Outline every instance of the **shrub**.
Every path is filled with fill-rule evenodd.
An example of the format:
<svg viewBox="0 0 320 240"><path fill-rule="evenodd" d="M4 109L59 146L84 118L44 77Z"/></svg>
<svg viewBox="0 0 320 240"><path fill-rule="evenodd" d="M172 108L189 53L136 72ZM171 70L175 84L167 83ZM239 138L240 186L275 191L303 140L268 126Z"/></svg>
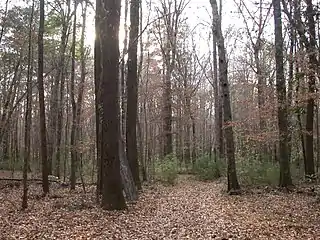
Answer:
<svg viewBox="0 0 320 240"><path fill-rule="evenodd" d="M274 186L278 185L280 172L279 174L279 166L277 163L266 161L260 161L257 159L253 158L253 159L242 160L237 163L237 167L239 178L242 184L247 185L267 185Z"/></svg>
<svg viewBox="0 0 320 240"><path fill-rule="evenodd" d="M178 176L178 162L176 157L177 156L169 154L171 155L168 155L163 159L156 162L155 167L155 174L156 180L158 180L162 182L167 184L174 185Z"/></svg>
<svg viewBox="0 0 320 240"><path fill-rule="evenodd" d="M215 161L208 155L203 155L203 156L197 159L195 163L194 170L194 174L196 175L199 180L204 181L214 180L219 178L223 175L224 175L226 167L224 162L223 161L219 159Z"/></svg>

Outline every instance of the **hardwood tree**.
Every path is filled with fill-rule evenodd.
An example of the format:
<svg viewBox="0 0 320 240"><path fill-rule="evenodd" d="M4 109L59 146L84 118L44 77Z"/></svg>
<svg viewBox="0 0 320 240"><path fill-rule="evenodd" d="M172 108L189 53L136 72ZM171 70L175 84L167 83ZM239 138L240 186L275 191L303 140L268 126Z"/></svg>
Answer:
<svg viewBox="0 0 320 240"><path fill-rule="evenodd" d="M127 64L128 68L127 79L127 105L126 128L126 146L127 156L132 173L135 184L139 190L141 188L141 184L139 174L139 168L137 146L137 123L138 115L137 117L138 105L138 66L137 51L139 32L139 20L140 0L131 1L130 6L130 27L129 40L128 59Z"/></svg>
<svg viewBox="0 0 320 240"><path fill-rule="evenodd" d="M76 44L76 33L77 15L76 13L78 4L77 1L74 1L73 23L72 41L71 54L71 68L70 89L70 93L72 112L72 116L71 137L70 141L71 149L71 167L70 182L70 186L71 190L75 190L76 180L76 175L78 160L78 156L76 148L77 128L77 107L75 93L75 66L76 58L75 60Z"/></svg>
<svg viewBox="0 0 320 240"><path fill-rule="evenodd" d="M102 71L101 78L102 115L101 120L101 131L102 135L101 140L101 160L103 164L102 205L103 209L110 210L118 210L125 209L126 205L122 190L120 171L119 141L120 133L120 120L119 116L120 112L119 97L119 61L120 57L119 48L119 36L120 14L121 1L102 0L102 11L103 21L101 21L99 26L100 28L101 60Z"/></svg>
<svg viewBox="0 0 320 240"><path fill-rule="evenodd" d="M47 147L46 124L46 117L45 106L44 87L43 79L44 65L44 50L43 52L44 47L43 40L44 31L45 9L44 11L45 5L44 0L40 0L40 5L39 9L40 13L39 27L38 38L38 82L39 104L39 114L40 120L39 118L40 130L41 147L42 170L42 185L43 191L45 195L49 193L48 168L47 157Z"/></svg>
<svg viewBox="0 0 320 240"><path fill-rule="evenodd" d="M33 50L32 45L32 27L34 15L34 0L33 0L31 10L29 30L28 49L28 60L27 79L27 83L26 90L27 94L26 98L25 121L25 128L24 145L25 143L24 151L24 155L23 178L23 190L22 205L22 209L26 209L28 205L28 184L27 186L28 171L30 160L30 146L31 141L30 136L32 121L32 81L33 63L32 65L33 58L32 54Z"/></svg>
<svg viewBox="0 0 320 240"><path fill-rule="evenodd" d="M309 66L309 70L307 74L308 76L308 90L309 96L307 104L307 108L306 131L307 131L306 138L306 155L305 172L306 176L311 177L315 174L314 161L314 115L315 103L314 94L316 90L316 74L318 66L317 46L315 22L314 18L315 14L313 5L312 0L306 0L307 7L306 9L307 21L307 25L308 29L307 32L309 36L309 46L307 46L308 60Z"/></svg>
<svg viewBox="0 0 320 240"><path fill-rule="evenodd" d="M218 8L216 0L210 0L211 5L213 13L213 25L214 33L217 39L218 54L219 64L219 80L221 85L221 89L223 104L223 113L224 129L226 144L227 166L228 188L228 192L232 193L238 191L240 188L237 177L236 169L235 156L235 148L233 128L231 123L232 121L232 115L230 99L230 94L228 76L228 68L224 40L222 33L221 26L221 19L219 15Z"/></svg>
<svg viewBox="0 0 320 240"><path fill-rule="evenodd" d="M275 47L276 74L276 85L278 104L278 116L279 138L279 148L280 176L279 187L287 187L292 185L290 170L290 165L288 155L288 120L287 111L286 88L285 79L284 75L283 52L283 41L282 28L281 5L280 0L273 0L274 18Z"/></svg>
<svg viewBox="0 0 320 240"><path fill-rule="evenodd" d="M101 141L102 133L101 123L102 113L102 108L101 85L101 78L102 70L101 63L102 65L101 58L101 44L100 39L101 31L101 27L100 27L102 19L102 0L96 0L95 21L95 32L96 36L94 46L94 74L95 96L95 111L96 119L95 123L96 127L96 147L97 169L98 169L97 174L97 201L102 193L103 179L103 163L101 158L101 154L102 140Z"/></svg>
<svg viewBox="0 0 320 240"><path fill-rule="evenodd" d="M308 91L307 95L308 97L306 109L306 120L305 127L306 133L305 140L305 144L302 143L305 150L303 153L305 153L304 159L305 175L309 177L313 176L315 172L314 161L314 117L315 101L314 97L316 89L316 74L320 75L317 66L319 65L319 61L317 57L317 49L315 17L314 5L312 0L306 1L306 15L305 22L302 12L302 5L301 1L296 0L291 2L287 2L282 0L283 10L288 18L290 23L290 27L294 28L299 37L300 47L304 47L308 57L308 65L303 73L303 71L298 75L306 75L308 79ZM287 4L293 5L293 14L291 14ZM304 143L303 134L301 139L302 139Z"/></svg>

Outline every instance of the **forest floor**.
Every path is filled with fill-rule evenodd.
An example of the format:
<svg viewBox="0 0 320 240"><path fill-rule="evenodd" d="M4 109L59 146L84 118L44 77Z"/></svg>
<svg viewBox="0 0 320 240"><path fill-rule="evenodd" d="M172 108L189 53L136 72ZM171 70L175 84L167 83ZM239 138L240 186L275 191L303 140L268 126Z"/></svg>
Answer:
<svg viewBox="0 0 320 240"><path fill-rule="evenodd" d="M273 239L320 239L320 204L316 202L316 197L303 192L285 193L267 188L252 190L237 196L229 196L223 191L226 184L222 181L204 183L194 180L190 177L182 177L176 186L164 186L160 185L146 186L137 203L129 206L127 211L117 212L109 212L103 211L95 205L94 188L86 194L82 193L80 186L75 193L71 193L66 189L52 188L51 195L45 198L40 198L41 189L40 185L31 185L29 192L29 208L25 212L20 211L22 190L18 188L10 188L0 189L0 239L113 239L196 239Z"/></svg>

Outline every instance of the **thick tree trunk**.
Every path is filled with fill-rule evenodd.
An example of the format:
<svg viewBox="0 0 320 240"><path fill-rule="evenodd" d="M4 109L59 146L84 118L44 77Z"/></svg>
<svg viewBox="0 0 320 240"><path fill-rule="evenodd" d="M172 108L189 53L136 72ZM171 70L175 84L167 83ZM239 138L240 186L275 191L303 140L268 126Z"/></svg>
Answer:
<svg viewBox="0 0 320 240"><path fill-rule="evenodd" d="M99 26L101 31L100 37L101 43L102 70L101 87L101 93L103 97L102 102L102 120L101 127L102 132L101 159L104 165L103 178L102 205L103 209L110 210L118 210L125 209L126 205L122 190L122 185L120 171L119 143L120 139L120 125L119 86L119 59L120 55L119 50L119 38L120 12L121 1L112 1L104 0L103 8L104 20Z"/></svg>

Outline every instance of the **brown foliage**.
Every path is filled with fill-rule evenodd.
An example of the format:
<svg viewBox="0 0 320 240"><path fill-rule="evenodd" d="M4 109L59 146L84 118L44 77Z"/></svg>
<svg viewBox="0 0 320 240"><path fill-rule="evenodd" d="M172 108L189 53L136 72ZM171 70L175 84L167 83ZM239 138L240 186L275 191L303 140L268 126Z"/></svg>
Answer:
<svg viewBox="0 0 320 240"><path fill-rule="evenodd" d="M225 183L203 183L188 179L180 180L176 186L168 187L158 186L146 189L137 204L129 206L129 211L111 212L102 211L99 207L94 204L94 191L85 195L80 193L80 189L73 194L64 189L53 189L54 195L43 198L34 197L41 193L40 186L30 186L30 208L24 212L19 211L20 203L16 201L22 193L21 189L11 189L7 192L0 191L0 216L2 220L0 224L0 239L138 239L315 239L319 238L320 218L319 204L315 203L315 197L307 194L295 193L288 194L276 191L257 191L253 193L240 196L229 196L222 192Z"/></svg>

